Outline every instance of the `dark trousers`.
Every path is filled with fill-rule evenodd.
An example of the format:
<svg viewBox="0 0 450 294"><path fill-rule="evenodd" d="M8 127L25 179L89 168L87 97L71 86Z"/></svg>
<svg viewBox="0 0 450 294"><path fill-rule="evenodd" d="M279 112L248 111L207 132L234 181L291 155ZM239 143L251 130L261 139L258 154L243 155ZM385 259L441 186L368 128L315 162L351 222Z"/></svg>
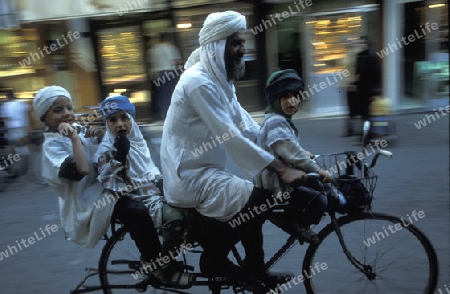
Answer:
<svg viewBox="0 0 450 294"><path fill-rule="evenodd" d="M121 197L115 205L112 217L120 221L124 225L125 225L130 233L131 238L135 241L137 247L141 254L142 259L146 261L156 261L161 250L161 245L158 236L157 231L146 207L140 202L127 197Z"/></svg>
<svg viewBox="0 0 450 294"><path fill-rule="evenodd" d="M347 91L346 94L347 98L348 116L346 122L346 134L349 135L353 135L355 134L354 125L354 121L358 114L357 105L357 96L355 91Z"/></svg>
<svg viewBox="0 0 450 294"><path fill-rule="evenodd" d="M254 187L251 195L245 207L228 222L222 222L214 219L199 215L196 226L198 230L197 235L198 240L204 251L202 255L202 261L214 264L222 264L226 259L233 246L239 241L241 241L246 253L245 265L250 269L255 270L264 270L264 258L262 226L269 217L271 212L271 207L276 202L280 204L286 201L296 206L304 208L304 212L298 214L297 220L300 225L318 224L327 208L327 198L319 192L311 188L305 187L300 187L295 190L287 200L281 197L277 197L275 202L274 196L270 191L263 189ZM268 209L262 213L261 205L265 205ZM240 224L232 221L237 219L241 220Z"/></svg>
<svg viewBox="0 0 450 294"><path fill-rule="evenodd" d="M363 121L369 120L370 116L369 107L370 109L371 98L370 94L362 91L347 91L348 116L346 124L346 129L347 135L353 135L358 134L362 132L362 125L358 122L356 129L356 133L354 127L354 121L360 116Z"/></svg>
<svg viewBox="0 0 450 294"><path fill-rule="evenodd" d="M296 188L291 194L291 196L288 201L293 205L299 207L300 211L296 219L299 225L305 225L318 224L324 214L327 210L328 204L327 196L311 188L302 186Z"/></svg>
<svg viewBox="0 0 450 294"><path fill-rule="evenodd" d="M228 254L232 248L237 242L241 241L246 253L246 258L245 263L251 268L257 270L264 270L264 259L263 242L262 225L268 217L270 213L269 209L264 212L256 213L254 208L266 203L272 198L272 192L255 187L245 207L229 221L225 222L199 215L196 222L197 231L196 235L198 241L204 250L201 259L201 268L203 263L218 265L226 262ZM253 214L253 217L243 218L239 217L245 213L248 215L251 210ZM240 224L231 225L232 221L238 218L242 219Z"/></svg>

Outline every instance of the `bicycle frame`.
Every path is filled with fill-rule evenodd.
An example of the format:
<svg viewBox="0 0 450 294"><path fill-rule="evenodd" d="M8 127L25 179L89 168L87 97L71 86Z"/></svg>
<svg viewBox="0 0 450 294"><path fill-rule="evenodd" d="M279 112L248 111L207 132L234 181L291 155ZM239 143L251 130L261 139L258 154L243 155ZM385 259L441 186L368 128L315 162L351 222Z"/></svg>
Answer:
<svg viewBox="0 0 450 294"><path fill-rule="evenodd" d="M346 244L345 243L342 233L338 225L337 220L335 213L330 213L331 221L330 226L331 224L334 226L334 230L338 237L339 242L342 247L344 253L350 262L370 280L372 280L376 277L372 270L372 267L368 265L364 265L353 256L350 252Z"/></svg>

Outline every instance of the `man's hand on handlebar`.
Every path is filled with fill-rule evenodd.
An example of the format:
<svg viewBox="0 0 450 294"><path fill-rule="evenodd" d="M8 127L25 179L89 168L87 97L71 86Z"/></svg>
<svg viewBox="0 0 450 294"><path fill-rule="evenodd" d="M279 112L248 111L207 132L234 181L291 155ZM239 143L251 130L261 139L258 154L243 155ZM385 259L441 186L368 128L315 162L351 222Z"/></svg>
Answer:
<svg viewBox="0 0 450 294"><path fill-rule="evenodd" d="M303 176L304 177L306 173L305 172L294 168L288 167L285 168L285 169L280 175L283 181L288 184L292 184L295 181L303 180Z"/></svg>
<svg viewBox="0 0 450 294"><path fill-rule="evenodd" d="M285 183L290 184L294 182L295 181L302 181L304 174L305 176L305 172L290 167L280 160L276 158L271 162L272 163L268 166L272 169L280 176Z"/></svg>

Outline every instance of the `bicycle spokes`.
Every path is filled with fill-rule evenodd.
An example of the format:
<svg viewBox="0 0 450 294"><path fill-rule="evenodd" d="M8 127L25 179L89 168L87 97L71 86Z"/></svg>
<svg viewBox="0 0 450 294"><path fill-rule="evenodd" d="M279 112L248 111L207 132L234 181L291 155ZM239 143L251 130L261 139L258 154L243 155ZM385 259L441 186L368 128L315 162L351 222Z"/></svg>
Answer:
<svg viewBox="0 0 450 294"><path fill-rule="evenodd" d="M354 216L345 216L332 223L319 233L322 242L317 246L308 248L303 268L313 265L317 262L327 262L327 269L306 282L312 290L307 293L335 293L339 292L360 294L361 293L432 293L436 285L437 273L437 260L434 250L426 237L412 225L404 226L399 218L376 213L361 213Z"/></svg>

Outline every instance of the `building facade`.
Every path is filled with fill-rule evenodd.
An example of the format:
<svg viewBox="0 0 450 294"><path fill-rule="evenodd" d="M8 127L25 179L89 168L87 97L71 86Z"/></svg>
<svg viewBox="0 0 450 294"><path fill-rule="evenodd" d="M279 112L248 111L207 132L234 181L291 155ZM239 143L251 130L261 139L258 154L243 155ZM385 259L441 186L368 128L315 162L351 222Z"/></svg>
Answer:
<svg viewBox="0 0 450 294"><path fill-rule="evenodd" d="M382 72L382 94L391 99L393 106L398 112L433 108L447 103L448 91L448 4L438 0L417 1L403 0L359 0L342 1L320 0L287 1L279 0L239 1L216 1L212 4L204 0L121 0L97 1L3 0L8 8L1 11L0 46L0 86L13 88L19 98L30 99L43 86L57 84L67 88L73 95L77 112L87 111L86 106L94 106L111 93L125 93L138 107L138 116L145 121L153 120L152 94L160 81L153 77L148 52L160 33L169 33L172 42L180 51L183 63L198 45L198 33L208 13L233 9L247 16L248 26L246 48L246 76L235 84L239 101L249 111L262 111L266 104L263 94L264 83L271 72L281 68L294 68L305 79L305 101L302 105L302 112L320 115L342 114L346 112L345 94L341 88L344 68L341 62L348 52L348 42L362 35L368 36ZM175 74L181 74L183 67L179 67Z"/></svg>

